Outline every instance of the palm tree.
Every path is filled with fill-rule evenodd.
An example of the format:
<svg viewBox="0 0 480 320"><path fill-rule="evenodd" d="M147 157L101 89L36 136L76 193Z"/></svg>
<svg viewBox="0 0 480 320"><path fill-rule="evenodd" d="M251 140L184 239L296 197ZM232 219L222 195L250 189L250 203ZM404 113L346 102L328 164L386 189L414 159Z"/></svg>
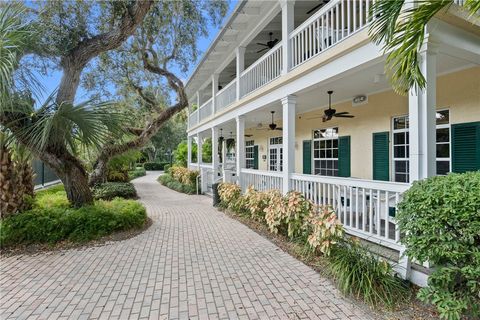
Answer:
<svg viewBox="0 0 480 320"><path fill-rule="evenodd" d="M35 35L30 25L22 23L22 18L25 11L22 5L0 5L0 129L4 132L8 131L14 138L16 142L26 147L35 156L43 161L51 167L62 181L67 192L67 197L73 205L80 206L93 203L93 198L88 183L88 176L83 164L75 155L79 147L102 147L107 141L111 142L121 138L124 133L122 125L126 120L122 113L114 112L111 103L94 104L89 101L76 105L69 103L56 104L53 93L41 106L36 106L30 92L18 92L15 88L13 75L18 66L19 59ZM1 172L6 174L4 186L8 186L9 193L18 191L15 184L10 182L19 180L12 176L19 174L13 172L11 152L6 143L1 145L2 160L9 169ZM11 199L15 195L9 194L7 199Z"/></svg>
<svg viewBox="0 0 480 320"><path fill-rule="evenodd" d="M378 0L372 7L370 11L376 15L370 28L370 35L374 42L383 45L384 50L388 53L387 60L386 70L393 88L397 93L404 94L411 88L416 86L422 89L425 87L425 79L419 67L418 52L423 43L425 35L425 28L430 20L438 13L443 10L447 10L453 2L453 0L424 0L420 1L394 0ZM469 12L472 18L478 18L478 13L480 9L480 0L465 0L463 5ZM409 6L405 6L407 2L411 2Z"/></svg>

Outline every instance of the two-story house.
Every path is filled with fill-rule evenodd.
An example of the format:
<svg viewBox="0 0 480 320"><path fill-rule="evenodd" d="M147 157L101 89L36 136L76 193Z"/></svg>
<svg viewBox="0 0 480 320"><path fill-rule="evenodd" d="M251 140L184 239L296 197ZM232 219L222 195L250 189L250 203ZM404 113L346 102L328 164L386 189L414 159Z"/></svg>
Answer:
<svg viewBox="0 0 480 320"><path fill-rule="evenodd" d="M467 14L461 6L463 0L456 0L446 13L438 14L427 27L424 46L419 54L421 69L427 81L426 89L419 91L413 90L404 96L394 93L385 72L385 55L381 47L372 42L368 34L371 18L368 14L374 0L280 1L240 1L194 71L186 86L190 102L188 124L189 168L200 169L204 190L220 179L239 183L243 189L252 184L257 190L278 189L282 191L297 190L317 204L328 204L334 207L347 232L396 253L399 273L418 284L425 284L425 271L422 266L412 265L401 255L404 248L399 242L401 234L395 223L396 206L413 181L436 175L480 169L480 24L467 20ZM193 140L201 151L204 139L212 139L213 163L192 162L191 150Z"/></svg>

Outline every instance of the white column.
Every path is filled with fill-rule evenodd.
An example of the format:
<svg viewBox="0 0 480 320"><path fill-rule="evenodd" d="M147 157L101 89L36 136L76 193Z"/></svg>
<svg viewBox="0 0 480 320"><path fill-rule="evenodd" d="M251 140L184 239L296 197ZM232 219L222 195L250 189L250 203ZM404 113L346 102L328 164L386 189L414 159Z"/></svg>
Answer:
<svg viewBox="0 0 480 320"><path fill-rule="evenodd" d="M217 109L216 94L217 96L218 88L218 81L219 75L218 73L214 73L213 75L212 73L212 114L215 114Z"/></svg>
<svg viewBox="0 0 480 320"><path fill-rule="evenodd" d="M213 182L217 181L219 165L218 148L218 128L216 127L212 127L211 129L212 149L212 163L214 180Z"/></svg>
<svg viewBox="0 0 480 320"><path fill-rule="evenodd" d="M282 10L282 47L283 53L282 74L285 74L289 72L291 66L292 56L292 52L290 43L289 38L290 33L294 30L294 5L295 1L289 0L281 0L280 3Z"/></svg>
<svg viewBox="0 0 480 320"><path fill-rule="evenodd" d="M198 170L200 170L200 166L202 162L202 138L200 134L201 133L197 133L197 162Z"/></svg>
<svg viewBox="0 0 480 320"><path fill-rule="evenodd" d="M197 125L200 121L200 104L201 102L200 97L200 93L198 90L196 94L197 108Z"/></svg>
<svg viewBox="0 0 480 320"><path fill-rule="evenodd" d="M281 99L282 105L282 112L283 120L282 124L283 128L282 134L283 146L283 193L286 194L290 189L290 177L293 172L294 174L295 166L295 133L296 101L296 96L292 95L289 95Z"/></svg>
<svg viewBox="0 0 480 320"><path fill-rule="evenodd" d="M409 150L410 182L422 179L436 175L436 57L437 51L435 45L425 42L423 47L419 54L420 58L419 62L421 71L425 78L426 82L425 88L421 90L414 88L410 89L409 96Z"/></svg>
<svg viewBox="0 0 480 320"><path fill-rule="evenodd" d="M229 182L226 179L225 169L226 159L226 139L223 139L222 144L222 170L223 182Z"/></svg>
<svg viewBox="0 0 480 320"><path fill-rule="evenodd" d="M187 139L187 166L189 169L192 162L192 136L188 136Z"/></svg>
<svg viewBox="0 0 480 320"><path fill-rule="evenodd" d="M238 181L240 181L241 168L245 168L245 138L244 140L245 134L245 116L237 116L236 119L236 172Z"/></svg>
<svg viewBox="0 0 480 320"><path fill-rule="evenodd" d="M245 47L237 47L236 50L236 101L240 100L241 96L241 90L240 75L244 70L244 63Z"/></svg>

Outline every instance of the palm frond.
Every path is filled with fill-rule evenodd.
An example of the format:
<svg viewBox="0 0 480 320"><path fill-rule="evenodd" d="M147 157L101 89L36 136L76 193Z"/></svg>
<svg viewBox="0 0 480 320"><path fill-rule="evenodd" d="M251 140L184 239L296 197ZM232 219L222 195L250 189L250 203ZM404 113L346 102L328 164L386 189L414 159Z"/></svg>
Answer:
<svg viewBox="0 0 480 320"><path fill-rule="evenodd" d="M464 4L464 6L469 12L471 17L477 16L476 17L478 20L480 17L480 1L478 0L466 0Z"/></svg>
<svg viewBox="0 0 480 320"><path fill-rule="evenodd" d="M382 44L384 50L388 55L386 61L386 72L390 79L393 89L400 94L405 94L411 88L415 87L421 89L425 87L425 78L420 69L418 57L418 53L423 44L425 36L425 28L434 15L448 6L452 4L452 0L433 0L417 1L413 7L404 7L404 0L378 0L371 9L376 15L377 19L373 22L370 28L370 34L373 40L378 44Z"/></svg>
<svg viewBox="0 0 480 320"><path fill-rule="evenodd" d="M18 131L13 133L31 149L40 152L46 148L63 148L65 145L73 151L80 145L99 148L107 141L119 138L125 134L125 124L128 120L125 114L114 110L113 102L106 102L97 104L93 104L89 101L74 105L66 102L58 106L55 102L53 93L38 110L30 114L25 114L16 121L22 121L22 125Z"/></svg>
<svg viewBox="0 0 480 320"><path fill-rule="evenodd" d="M28 24L24 23L21 18L25 11L25 7L17 3L12 3L10 4L2 5L0 12L0 103L4 106L8 99L7 98L9 92L13 85L13 74L17 66L19 55L27 45L32 36L33 32Z"/></svg>

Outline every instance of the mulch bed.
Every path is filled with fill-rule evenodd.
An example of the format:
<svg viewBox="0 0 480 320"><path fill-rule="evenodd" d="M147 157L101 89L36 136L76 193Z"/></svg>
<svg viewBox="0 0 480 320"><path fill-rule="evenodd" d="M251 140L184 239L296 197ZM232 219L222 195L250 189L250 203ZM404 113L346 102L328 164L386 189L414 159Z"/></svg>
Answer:
<svg viewBox="0 0 480 320"><path fill-rule="evenodd" d="M150 227L153 223L152 219L148 217L142 228L116 232L98 239L80 243L68 241L63 241L53 244L37 244L21 245L4 248L0 248L1 257L6 257L20 255L32 255L44 252L55 252L70 249L77 249L103 246L114 241L123 241L134 237L142 233Z"/></svg>
<svg viewBox="0 0 480 320"><path fill-rule="evenodd" d="M326 258L322 256L312 255L305 255L304 247L297 243L289 241L286 236L271 233L266 225L245 216L239 215L234 213L229 210L217 208L231 218L237 220L265 238L269 240L285 252L309 266L316 271L322 276L329 279L334 282L328 270L328 262ZM394 310L388 310L370 307L364 304L364 302L354 297L349 297L360 306L367 309L375 314L375 319L402 320L412 319L417 320L425 319L426 320L439 318L438 313L431 305L427 305L415 298L418 288L412 287L412 299L407 303L399 306Z"/></svg>

